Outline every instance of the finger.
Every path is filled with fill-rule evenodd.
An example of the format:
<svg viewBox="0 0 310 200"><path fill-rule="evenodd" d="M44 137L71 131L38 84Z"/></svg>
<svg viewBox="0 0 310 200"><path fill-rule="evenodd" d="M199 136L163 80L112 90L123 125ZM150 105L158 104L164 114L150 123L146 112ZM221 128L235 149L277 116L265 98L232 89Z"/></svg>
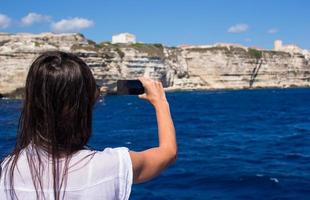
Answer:
<svg viewBox="0 0 310 200"><path fill-rule="evenodd" d="M140 76L137 78L141 81L144 81L145 79L145 77L141 76Z"/></svg>
<svg viewBox="0 0 310 200"><path fill-rule="evenodd" d="M145 99L146 101L147 98L145 93L144 93L137 96L141 99Z"/></svg>
<svg viewBox="0 0 310 200"><path fill-rule="evenodd" d="M141 77L143 76L139 77L138 78L144 87L148 84L148 81L144 78L146 77Z"/></svg>
<svg viewBox="0 0 310 200"><path fill-rule="evenodd" d="M159 85L160 84L156 81L154 81L154 84L157 88Z"/></svg>
<svg viewBox="0 0 310 200"><path fill-rule="evenodd" d="M156 84L159 88L161 86L161 82L160 81L156 81Z"/></svg>
<svg viewBox="0 0 310 200"><path fill-rule="evenodd" d="M140 81L140 79L144 81L145 82L149 82L151 79L147 77L144 76L140 76L139 79Z"/></svg>
<svg viewBox="0 0 310 200"><path fill-rule="evenodd" d="M141 77L138 77L138 79L142 84L143 86L144 84L143 85L144 81L142 75Z"/></svg>

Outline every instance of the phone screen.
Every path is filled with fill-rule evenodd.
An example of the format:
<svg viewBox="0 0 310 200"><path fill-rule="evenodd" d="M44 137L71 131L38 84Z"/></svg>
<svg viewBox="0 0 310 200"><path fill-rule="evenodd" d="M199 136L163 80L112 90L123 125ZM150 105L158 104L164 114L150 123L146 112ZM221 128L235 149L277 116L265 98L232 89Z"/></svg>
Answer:
<svg viewBox="0 0 310 200"><path fill-rule="evenodd" d="M140 80L118 80L117 83L117 94L122 95L136 95L143 94L144 92L144 88Z"/></svg>

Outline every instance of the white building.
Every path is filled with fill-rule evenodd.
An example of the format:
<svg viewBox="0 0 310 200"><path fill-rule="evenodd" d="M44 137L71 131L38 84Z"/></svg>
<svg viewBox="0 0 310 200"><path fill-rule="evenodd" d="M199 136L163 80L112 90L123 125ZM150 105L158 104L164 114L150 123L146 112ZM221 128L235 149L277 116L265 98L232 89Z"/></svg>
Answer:
<svg viewBox="0 0 310 200"><path fill-rule="evenodd" d="M132 34L128 33L119 33L121 34L113 35L112 38L112 42L113 44L118 43L136 43L136 36Z"/></svg>
<svg viewBox="0 0 310 200"><path fill-rule="evenodd" d="M290 53L304 53L307 51L301 48L296 45L292 44L283 45L282 41L280 40L275 40L274 43L274 50L277 51L282 51Z"/></svg>

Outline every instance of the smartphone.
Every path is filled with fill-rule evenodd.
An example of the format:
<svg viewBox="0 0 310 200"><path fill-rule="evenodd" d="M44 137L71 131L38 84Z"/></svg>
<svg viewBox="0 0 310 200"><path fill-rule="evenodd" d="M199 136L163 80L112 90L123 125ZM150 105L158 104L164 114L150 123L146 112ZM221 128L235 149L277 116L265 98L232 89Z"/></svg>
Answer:
<svg viewBox="0 0 310 200"><path fill-rule="evenodd" d="M144 88L140 80L118 80L117 83L117 94L122 95L137 95L145 93Z"/></svg>

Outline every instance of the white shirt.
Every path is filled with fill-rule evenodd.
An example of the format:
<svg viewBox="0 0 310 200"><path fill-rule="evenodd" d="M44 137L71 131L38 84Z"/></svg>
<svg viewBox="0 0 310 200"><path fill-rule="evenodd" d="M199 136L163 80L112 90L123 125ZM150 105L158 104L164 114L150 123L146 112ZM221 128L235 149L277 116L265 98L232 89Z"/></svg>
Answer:
<svg viewBox="0 0 310 200"><path fill-rule="evenodd" d="M85 200L125 200L129 199L133 178L132 164L127 147L120 147L118 148L107 148L102 151L81 150L74 154L71 159L69 165L67 185L65 189L65 195L64 199ZM18 199L25 200L32 200L36 199L36 191L33 184L31 174L29 168L26 154L24 149L20 155L14 173L14 186ZM52 179L53 181L51 160L48 160L47 156L43 156L44 167L45 169L42 176L43 182L43 191L47 200L54 200ZM10 187L4 183L4 175L6 168L4 168L2 172L0 183L0 200L11 199L10 196L6 196L6 193L9 194ZM4 166L6 160L1 164ZM28 146L25 150L29 149L32 150ZM35 158L35 153L32 157Z"/></svg>

